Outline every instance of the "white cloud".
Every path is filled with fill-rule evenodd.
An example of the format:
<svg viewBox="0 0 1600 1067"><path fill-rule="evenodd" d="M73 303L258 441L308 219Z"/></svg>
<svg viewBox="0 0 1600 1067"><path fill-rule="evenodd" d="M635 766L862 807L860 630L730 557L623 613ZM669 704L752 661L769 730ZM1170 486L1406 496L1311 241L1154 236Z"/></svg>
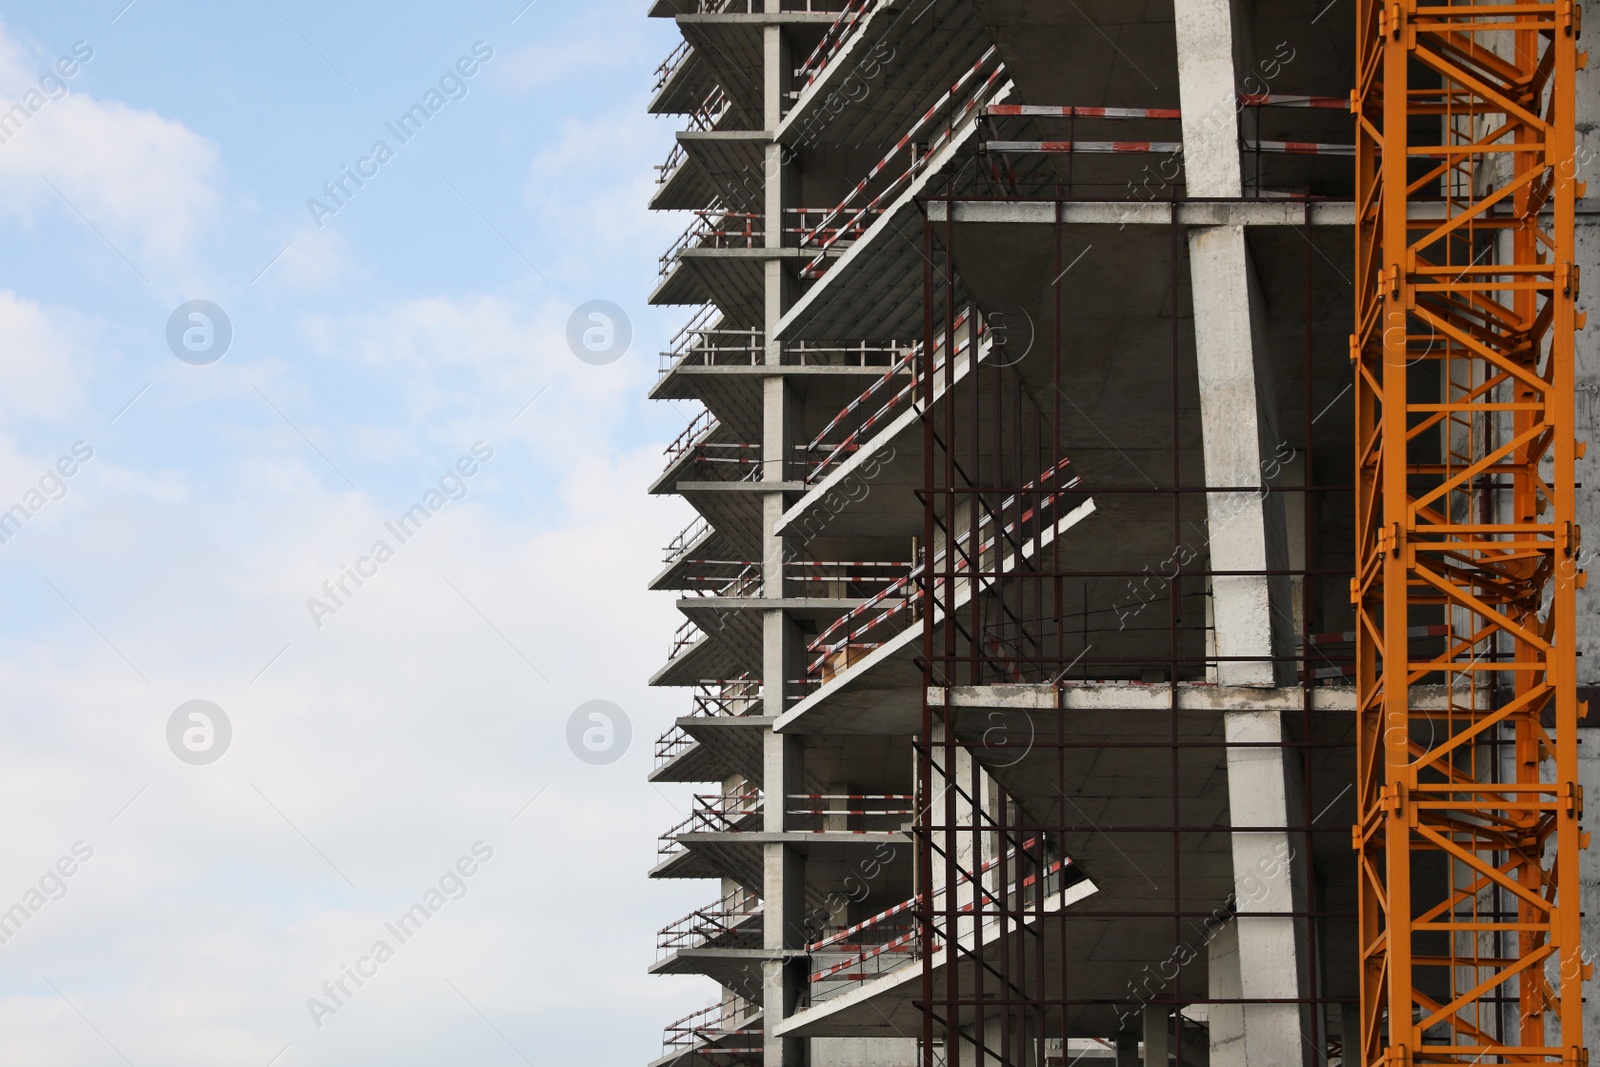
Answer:
<svg viewBox="0 0 1600 1067"><path fill-rule="evenodd" d="M59 418L75 411L83 400L84 354L102 332L85 316L70 307L48 306L8 290L0 290L0 335L5 338L6 389L0 390L0 414L7 422Z"/></svg>
<svg viewBox="0 0 1600 1067"><path fill-rule="evenodd" d="M98 100L81 88L82 70L71 78L58 78L57 99L40 92L39 79L50 74L58 56L25 50L11 30L0 23L0 121L9 120L0 130L8 135L0 147L0 211L31 223L39 211L81 213L137 264L139 260L172 261L183 255L214 221L219 201L215 186L221 168L215 146L180 122L115 101Z"/></svg>
<svg viewBox="0 0 1600 1067"><path fill-rule="evenodd" d="M403 398L388 429L352 417L339 434L447 457L481 409L505 423L510 400L547 380L559 383L471 483L317 630L304 602L385 530L395 502L345 491L284 428L241 439L231 478L208 495L167 496L110 481L52 531L41 567L96 629L30 575L45 599L33 625L0 652L1 728L12 741L0 755L0 806L36 813L0 829L0 907L79 837L97 849L62 901L51 902L0 957L0 1061L94 1057L97 1039L36 975L47 975L133 1062L212 1063L220 1049L266 1061L291 1042L297 1063L357 1065L477 1058L499 1043L446 984L448 977L532 1056L535 1037L571 1058L592 1043L570 1020L611 1012L595 995L598 982L638 1007L649 1059L651 1030L706 1000L705 981L649 979L654 929L716 894L702 882L645 886L656 834L680 817L644 780L655 735L681 710L679 694L645 689L676 623L670 597L642 592L665 543L685 519L681 504L647 501L643 489L659 470L659 447L625 446L640 387L566 353L556 307L485 295L409 300L308 325L319 351L382 381ZM357 958L445 867L480 837L497 849L464 900L450 904L319 1031L304 1002ZM176 705L200 697L222 704L234 721L234 748L211 768L185 767L164 749L162 727ZM589 768L565 750L565 719L578 704L599 697L620 703L632 717L632 750L618 765ZM545 784L551 790L514 824L509 819ZM108 819L147 782L150 788L112 825ZM549 504L530 515L518 503L531 493ZM353 892L317 850L357 885Z"/></svg>
<svg viewBox="0 0 1600 1067"><path fill-rule="evenodd" d="M529 200L543 221L529 254L564 286L536 282L491 293L419 295L407 287L407 261L370 263L339 235L303 233L247 299L229 300L240 347L219 365L197 369L170 359L158 333L167 309L136 296L81 312L0 289L9 389L0 393L0 473L27 485L81 426L99 426L147 380L155 384L113 428L69 496L0 554L12 601L0 644L0 809L29 813L0 825L0 909L79 838L97 850L69 887L0 950L0 1063L119 1062L84 1017L134 1063L268 1063L348 1067L516 1059L444 981L447 977L531 1058L651 1060L661 1025L708 1000L708 981L648 977L655 929L718 894L710 882L647 883L658 833L682 816L645 778L655 737L684 707L682 693L646 688L679 618L669 595L645 592L663 545L688 519L685 504L644 496L662 461L645 392L655 370L644 323L635 323L635 353L617 366L588 367L566 349L565 323L577 299L630 292L677 221L650 216L642 207L665 128L617 111L619 141L570 123L531 166L500 175L513 191L531 174ZM82 226L42 180L46 176L141 266L183 257L215 222L235 250L259 241L218 210L218 151L179 119L95 98L76 86L0 148L0 217ZM451 904L320 1031L304 1004L479 837L497 850L464 899ZM494 443L497 457L318 630L304 603L478 437ZM224 706L235 725L233 748L212 767L184 766L165 747L164 726L175 706L200 697ZM618 764L590 768L566 751L564 720L580 702L613 699L632 717L632 748ZM53 56L0 27L0 103L19 98ZM358 481L354 491L251 388L252 382ZM304 318L294 299L335 288L342 310ZM241 286L281 245L284 233L229 275ZM616 5L587 19L583 39L603 42ZM551 789L515 823L510 818L546 783ZM509 417L545 386L549 390L512 426Z"/></svg>

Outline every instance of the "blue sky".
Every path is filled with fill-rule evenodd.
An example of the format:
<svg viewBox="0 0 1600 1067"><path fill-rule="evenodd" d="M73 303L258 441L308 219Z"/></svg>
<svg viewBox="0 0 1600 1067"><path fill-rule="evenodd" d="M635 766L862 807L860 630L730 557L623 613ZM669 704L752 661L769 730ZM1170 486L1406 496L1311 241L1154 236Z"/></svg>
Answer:
<svg viewBox="0 0 1600 1067"><path fill-rule="evenodd" d="M643 0L417 3L99 1L0 5L0 107L39 105L0 147L1 506L32 512L0 549L7 612L0 616L0 912L20 902L30 915L0 947L0 1063L375 1065L644 1062L658 1054L661 1025L709 1001L709 983L647 977L655 928L717 895L712 884L650 884L656 834L679 818L685 791L648 786L651 743L686 699L646 688L675 624L670 598L642 588L688 509L643 494L691 409L646 401L658 352L683 315L644 307L660 251L684 224L643 210L672 128L644 114L653 68L674 44L672 26L645 19ZM412 939L315 1023L307 1004L480 842L493 853ZM633 745L618 762L591 767L566 748L568 715L597 698L616 702L632 721ZM573 309L595 299L619 304L634 328L629 354L605 367L577 360L565 340ZM181 762L167 746L168 718L191 699L215 702L233 726L227 753L207 766ZM194 299L222 307L234 336L221 361L193 366L168 350L168 317ZM477 445L493 452L403 545L385 530ZM476 48L483 60L405 145L385 129ZM333 215L316 219L306 204L383 138L395 152ZM315 620L306 602L386 539L394 555ZM27 95L75 47L87 58L38 96Z"/></svg>

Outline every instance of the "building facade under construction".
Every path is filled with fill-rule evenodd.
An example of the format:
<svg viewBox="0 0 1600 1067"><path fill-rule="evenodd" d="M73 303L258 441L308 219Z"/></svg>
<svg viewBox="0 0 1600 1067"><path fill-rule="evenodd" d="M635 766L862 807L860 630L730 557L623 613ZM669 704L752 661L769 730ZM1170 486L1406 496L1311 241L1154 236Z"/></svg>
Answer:
<svg viewBox="0 0 1600 1067"><path fill-rule="evenodd" d="M1600 619L1585 581L1600 456L1586 457L1600 393L1600 324L1584 325L1600 275L1599 86L1588 67L1577 0L1485 4L1363 0L650 0L683 39L657 70L650 111L681 125L650 205L690 220L664 255L651 304L688 310L651 394L686 412L652 493L679 495L694 511L651 587L676 593L684 620L652 684L683 688L692 702L657 743L654 782L701 783L686 819L663 833L651 877L704 880L707 904L661 929L654 972L708 985L709 1007L667 1025L658 1067L1063 1067L1076 1062L1237 1065L1585 1063L1600 1021L1584 994L1600 942L1600 898L1582 786L1596 797Z"/></svg>

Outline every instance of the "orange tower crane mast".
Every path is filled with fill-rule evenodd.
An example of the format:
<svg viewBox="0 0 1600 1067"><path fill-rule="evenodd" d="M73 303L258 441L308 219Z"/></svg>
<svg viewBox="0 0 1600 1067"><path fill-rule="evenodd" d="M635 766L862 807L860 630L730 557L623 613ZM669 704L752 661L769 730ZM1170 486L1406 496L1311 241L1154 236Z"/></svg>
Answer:
<svg viewBox="0 0 1600 1067"><path fill-rule="evenodd" d="M1580 12L1574 0L1491 4L1358 1L1356 89L1356 331L1351 340L1356 402L1355 628L1358 634L1357 825L1361 981L1359 1035L1346 1032L1345 1057L1362 1065L1586 1063L1581 1014L1584 965L1579 938L1579 813L1575 631L1579 531L1574 519L1574 378L1576 314L1574 110Z"/></svg>

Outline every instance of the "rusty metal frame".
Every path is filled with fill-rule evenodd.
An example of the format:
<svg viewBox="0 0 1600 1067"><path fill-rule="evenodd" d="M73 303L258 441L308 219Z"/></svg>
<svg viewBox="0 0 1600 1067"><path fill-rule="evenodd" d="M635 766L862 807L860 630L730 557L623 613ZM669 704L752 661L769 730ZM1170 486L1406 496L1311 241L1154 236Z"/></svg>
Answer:
<svg viewBox="0 0 1600 1067"><path fill-rule="evenodd" d="M1334 1010L1350 1021L1358 1001L1329 993L1321 974L1330 924L1354 933L1355 909L1328 906L1315 888L1297 910L1256 913L1253 918L1293 918L1308 923L1308 995L1293 997L1179 995L1178 988L1143 996L1095 986L1074 972L1084 961L1065 961L1066 925L1058 922L1062 968L1046 974L1046 946L1030 929L1055 937L1043 924L1044 894L1020 892L1052 856L1024 845L1075 832L1163 835L1170 840L1175 884L1171 904L1139 910L1112 901L1072 908L1074 918L1169 923L1173 944L1182 946L1217 915L1180 904L1183 836L1216 831L1184 817L1176 785L1183 762L1208 750L1275 746L1306 782L1304 811L1292 811L1286 825L1231 829L1285 833L1309 853L1313 837L1343 839L1347 826L1318 823L1310 802L1314 754L1341 749L1353 766L1352 741L1311 741L1311 699L1295 717L1303 738L1272 742L1198 741L1180 737L1179 681L1200 678L1225 658L1191 648L1198 621L1182 598L1207 578L1244 573L1188 564L1167 575L1151 605L1148 628L1166 634L1167 648L1137 659L1102 653L1080 655L1066 624L1090 626L1088 601L1078 612L1077 583L1096 578L1142 577L1069 557L1054 546L1014 572L949 551L924 567L921 660L925 687L1059 679L1067 667L1075 678L1125 677L1142 666L1165 671L1171 711L1152 714L1149 737L1112 742L1074 740L1061 714L1049 716L1028 744L1057 762L1060 782L1071 749L1140 749L1171 769L1172 809L1142 824L1088 825L1065 800L1039 818L1011 808L1002 789L992 815L965 820L937 810L939 794L972 803L980 783L948 772L961 741L938 729L935 708L924 692L917 756L916 885L953 885L973 875L963 853L980 854L980 837L992 834L1017 862L1001 863L983 898L963 903L953 894L919 893L916 910L921 958L919 1061L922 1067L953 1067L970 1062L1060 1067L1051 1049L1087 1034L1067 1031L1062 1016L1070 1008L1266 1004L1306 1014L1309 1023L1302 1033L1315 1063L1337 1054L1339 1041L1326 1028ZM1037 502L1049 492L1032 479L1061 458L1053 430L1064 418L1062 294L1057 286L1054 336L1037 338L1038 358L1054 361L1051 400L1030 408L1006 368L956 379L953 364L921 368L916 388L923 421L923 546L931 546L962 517L968 530L1004 497ZM1179 315L1172 315L1171 366L1151 365L1152 417L1172 424L1170 469L1158 475L1165 484L1095 484L1085 493L1165 496L1170 502L1173 545L1184 539L1183 501L1238 489L1185 476L1179 433L1179 376L1192 373L1181 355ZM953 211L923 227L924 345L949 344L969 298L962 288ZM1316 582L1351 570L1323 565L1318 555L1319 508L1330 499L1350 500L1354 485L1314 478L1309 467L1300 485L1276 484L1277 491L1299 493L1306 511L1306 564L1294 570L1247 572L1302 577L1306 625L1326 614ZM1316 447L1315 421L1337 396L1312 396L1312 323L1314 247L1309 225L1305 237L1305 381L1303 439L1308 456ZM987 642L998 622L1042 623L1048 637L1032 644ZM1187 257L1176 211L1186 201L1173 192L1170 249L1174 303ZM1306 687L1312 686L1311 661L1334 663L1307 641L1292 658ZM1175 1009L1169 1020L1169 1047L1180 1051L1196 1026ZM964 578L985 585L984 605L976 595L958 608L954 594ZM944 934L966 922L977 935L971 951L950 943ZM993 1017L994 1034L962 1028L962 1013ZM982 922L991 924L995 960L982 961ZM1064 273L1060 222L1053 233L1055 277ZM951 949L974 966L965 977L940 954ZM1002 619L1008 595L1027 607L1012 620ZM1342 676L1354 669L1348 651L1338 661ZM1020 542L1039 533L1019 526ZM957 390L968 405L958 418Z"/></svg>

